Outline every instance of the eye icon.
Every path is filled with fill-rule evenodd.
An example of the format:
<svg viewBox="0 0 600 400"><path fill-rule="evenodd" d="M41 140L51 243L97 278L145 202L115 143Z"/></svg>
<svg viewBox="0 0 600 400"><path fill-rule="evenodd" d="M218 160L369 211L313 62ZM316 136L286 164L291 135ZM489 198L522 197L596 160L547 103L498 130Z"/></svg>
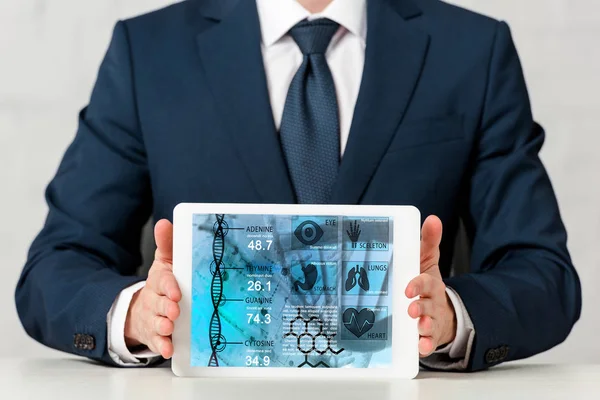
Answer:
<svg viewBox="0 0 600 400"><path fill-rule="evenodd" d="M300 242L306 245L312 245L318 242L322 237L324 233L322 229L318 224L311 220L307 220L298 226L294 232L294 234Z"/></svg>

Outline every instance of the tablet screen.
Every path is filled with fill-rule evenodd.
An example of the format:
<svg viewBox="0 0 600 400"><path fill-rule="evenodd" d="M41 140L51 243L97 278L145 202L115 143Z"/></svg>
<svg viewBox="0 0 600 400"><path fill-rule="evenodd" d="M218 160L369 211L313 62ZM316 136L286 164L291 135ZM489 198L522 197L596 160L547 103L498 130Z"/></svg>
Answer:
<svg viewBox="0 0 600 400"><path fill-rule="evenodd" d="M392 302L393 217L308 216L249 214L193 214L190 362L191 367L291 368L389 368L392 364Z"/></svg>

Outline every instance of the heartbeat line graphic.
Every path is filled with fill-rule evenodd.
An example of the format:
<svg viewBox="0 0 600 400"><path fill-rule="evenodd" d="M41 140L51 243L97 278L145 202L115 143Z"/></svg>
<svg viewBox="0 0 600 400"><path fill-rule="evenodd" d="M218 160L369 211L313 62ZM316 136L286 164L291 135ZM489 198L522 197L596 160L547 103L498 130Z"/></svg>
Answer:
<svg viewBox="0 0 600 400"><path fill-rule="evenodd" d="M368 308L363 308L360 312L355 308L347 308L344 312L342 316L342 320L346 329L350 332L356 337L359 338L365 333L372 329L374 325L375 321L375 315L374 311Z"/></svg>
<svg viewBox="0 0 600 400"><path fill-rule="evenodd" d="M359 325L357 318L355 314L350 315L350 321L346 322L344 322L345 325L354 327L359 331L357 332L363 333L371 329L373 325L373 323L372 323L367 320L364 321L362 325L363 326ZM368 326L367 330L364 328Z"/></svg>

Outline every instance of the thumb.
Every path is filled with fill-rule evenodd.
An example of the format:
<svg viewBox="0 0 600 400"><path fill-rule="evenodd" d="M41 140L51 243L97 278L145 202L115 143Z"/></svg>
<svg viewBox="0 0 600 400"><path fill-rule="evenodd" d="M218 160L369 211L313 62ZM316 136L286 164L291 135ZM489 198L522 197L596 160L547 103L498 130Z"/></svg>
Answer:
<svg viewBox="0 0 600 400"><path fill-rule="evenodd" d="M421 251L421 262L427 261L428 267L439 262L439 248L442 237L442 222L437 216L431 215L425 221L422 228Z"/></svg>
<svg viewBox="0 0 600 400"><path fill-rule="evenodd" d="M162 219L156 223L154 230L155 241L157 246L157 249L155 255L155 259L169 263L172 263L173 235L173 226L170 221L166 219Z"/></svg>

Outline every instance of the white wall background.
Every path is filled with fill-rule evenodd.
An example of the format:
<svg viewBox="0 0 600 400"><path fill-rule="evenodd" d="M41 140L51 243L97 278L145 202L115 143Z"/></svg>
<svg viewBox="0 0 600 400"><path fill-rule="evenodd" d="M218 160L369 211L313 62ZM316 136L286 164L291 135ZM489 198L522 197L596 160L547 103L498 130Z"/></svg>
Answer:
<svg viewBox="0 0 600 400"><path fill-rule="evenodd" d="M13 298L14 288L30 243L42 224L46 211L42 191L52 176L65 149L75 133L77 112L86 104L100 62L107 47L115 21L173 2L166 0L0 0L0 211L0 302L0 356L56 356L60 354L44 348L26 337L17 318ZM536 361L565 362L600 362L600 291L596 288L600 281L600 147L600 1L589 0L453 0L458 4L509 22L524 66L536 117L547 128L548 138L542 156L551 174L570 236L570 249L583 283L584 303L582 318L567 341L555 349L536 357Z"/></svg>

